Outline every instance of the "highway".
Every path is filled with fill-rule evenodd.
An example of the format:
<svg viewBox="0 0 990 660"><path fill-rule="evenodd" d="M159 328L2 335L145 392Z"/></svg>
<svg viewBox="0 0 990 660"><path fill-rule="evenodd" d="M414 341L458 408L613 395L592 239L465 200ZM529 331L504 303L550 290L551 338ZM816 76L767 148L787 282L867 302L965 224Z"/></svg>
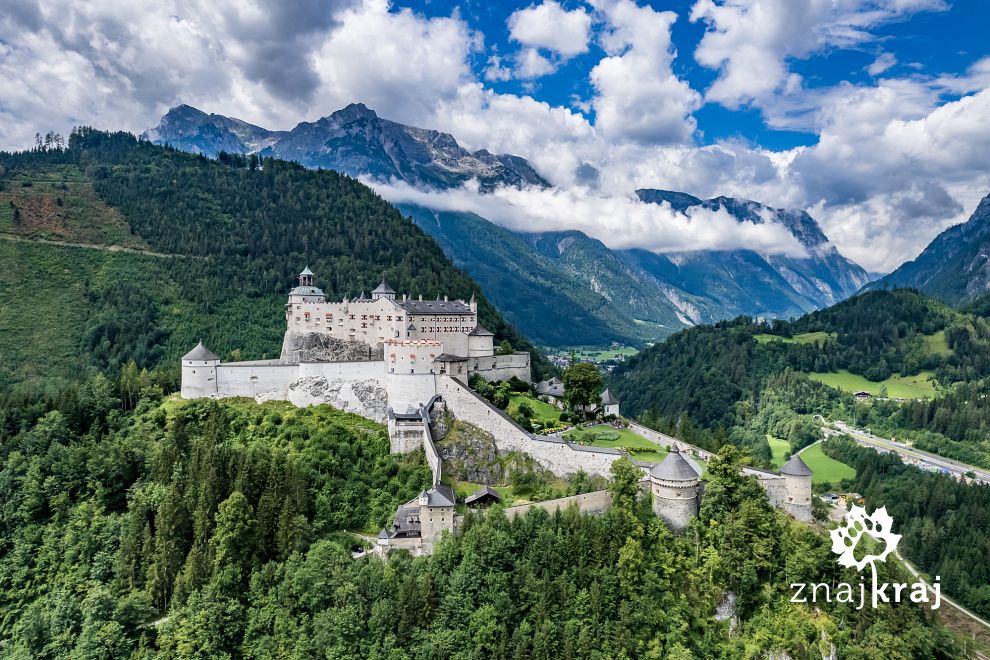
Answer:
<svg viewBox="0 0 990 660"><path fill-rule="evenodd" d="M863 445L895 452L903 458L907 458L940 470L946 470L955 475L963 475L972 471L976 476L976 480L986 484L990 484L990 471L949 459L874 435L865 431L851 427L841 421L836 421L834 425L838 432L848 435Z"/></svg>

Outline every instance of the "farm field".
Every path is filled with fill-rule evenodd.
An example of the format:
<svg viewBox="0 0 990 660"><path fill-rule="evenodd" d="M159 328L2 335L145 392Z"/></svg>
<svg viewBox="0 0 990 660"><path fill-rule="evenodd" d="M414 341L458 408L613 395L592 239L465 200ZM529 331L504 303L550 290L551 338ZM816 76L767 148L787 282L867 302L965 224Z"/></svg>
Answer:
<svg viewBox="0 0 990 660"><path fill-rule="evenodd" d="M888 396L892 398L907 399L934 398L936 392L935 384L931 379L932 373L924 371L914 376L901 376L896 374L883 381L876 382L870 381L859 375L851 373L845 370L825 373L818 372L808 373L809 377L832 387L848 392L866 391L875 396L880 394L881 388L886 387Z"/></svg>
<svg viewBox="0 0 990 660"><path fill-rule="evenodd" d="M843 479L855 477L856 472L853 468L824 454L822 450L821 442L817 442L800 451L799 455L813 473L813 483L838 483Z"/></svg>

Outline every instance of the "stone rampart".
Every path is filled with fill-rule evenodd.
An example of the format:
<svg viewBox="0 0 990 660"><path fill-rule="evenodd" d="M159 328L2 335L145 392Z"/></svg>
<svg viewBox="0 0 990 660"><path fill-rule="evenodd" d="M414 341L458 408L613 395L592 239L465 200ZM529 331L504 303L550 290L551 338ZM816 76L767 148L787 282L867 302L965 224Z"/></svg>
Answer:
<svg viewBox="0 0 990 660"><path fill-rule="evenodd" d="M524 453L535 459L540 465L561 476L582 470L586 473L609 477L611 464L623 455L615 449L591 448L532 435L505 414L457 380L449 377L439 377L438 388L447 408L454 417L474 425L489 433L495 438L496 445L500 453L516 451Z"/></svg>
<svg viewBox="0 0 990 660"><path fill-rule="evenodd" d="M504 510L505 515L510 519L523 515L531 509L538 508L553 513L559 510L563 510L573 505L582 513L600 513L609 509L612 504L611 495L606 489L562 498L529 504L509 507Z"/></svg>

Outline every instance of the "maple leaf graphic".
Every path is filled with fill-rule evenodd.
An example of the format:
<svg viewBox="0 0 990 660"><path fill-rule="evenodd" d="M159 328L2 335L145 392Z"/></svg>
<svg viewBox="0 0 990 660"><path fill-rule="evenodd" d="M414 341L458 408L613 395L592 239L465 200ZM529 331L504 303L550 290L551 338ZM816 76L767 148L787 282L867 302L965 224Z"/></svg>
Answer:
<svg viewBox="0 0 990 660"><path fill-rule="evenodd" d="M877 561L884 561L896 548L901 536L892 532L893 521L884 507L876 509L872 516L868 516L864 508L859 506L852 506L846 515L845 524L831 531L832 551L839 556L838 562L841 566L854 567L859 570ZM865 534L876 540L885 544L883 551L877 555L868 554L858 561L854 555L856 547Z"/></svg>

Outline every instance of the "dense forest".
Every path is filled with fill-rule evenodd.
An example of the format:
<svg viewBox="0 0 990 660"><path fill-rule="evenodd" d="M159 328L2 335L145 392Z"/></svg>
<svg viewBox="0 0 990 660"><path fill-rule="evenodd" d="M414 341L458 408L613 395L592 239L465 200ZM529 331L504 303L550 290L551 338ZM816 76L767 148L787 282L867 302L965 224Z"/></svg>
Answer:
<svg viewBox="0 0 990 660"><path fill-rule="evenodd" d="M827 441L825 448L827 454L856 468L857 475L850 487L864 496L871 507L885 506L898 525L898 531L904 537L898 549L930 575L940 575L944 591L952 594L965 605L984 617L990 616L990 532L990 486L961 484L948 475L924 472L912 466L904 465L897 456L881 454L860 446L845 437Z"/></svg>
<svg viewBox="0 0 990 660"><path fill-rule="evenodd" d="M0 324L11 340L0 347L0 392L30 387L34 393L55 379L102 371L114 374L133 359L138 367L163 370L162 381L176 385L177 359L201 338L225 359L276 357L284 330L283 297L307 262L329 297L355 296L373 289L384 274L398 291L431 298L442 294L465 299L477 296L481 323L518 349L533 351L535 371L548 367L546 361L503 320L468 277L453 267L434 241L368 188L352 178L329 171L313 171L285 161L226 157L215 161L138 141L130 134L78 129L70 136L68 147L0 155L0 233L7 237L126 248L129 252L73 248L34 242L0 241L0 303L7 312Z"/></svg>
<svg viewBox="0 0 990 660"><path fill-rule="evenodd" d="M779 321L770 324L746 318L686 330L628 360L613 371L610 386L622 402L625 414L643 419L651 425L692 437L696 443L714 450L728 437L751 450L759 462L770 457L764 436L768 433L789 440L794 450L807 443L809 420L815 414L852 421L913 439L918 446L990 467L990 446L984 430L990 429L990 407L985 396L990 375L990 325L983 316L960 312L910 290L870 292L791 322ZM805 374L844 370L881 382L895 370L900 374L929 373L939 387L932 399L898 402L880 400L871 405L857 405L850 395L810 380Z"/></svg>
<svg viewBox="0 0 990 660"><path fill-rule="evenodd" d="M627 461L617 462L610 487L616 507L602 516L534 511L510 522L496 509L482 516L468 515L462 536L443 540L431 557L351 558L354 541L344 530L374 530L431 478L422 455L390 456L384 427L324 406L300 410L286 404L164 400L158 387L146 384L123 413L126 385L96 375L51 409L3 410L0 448L0 656L15 658L233 658L318 657L351 658L754 657L768 652L816 658L832 650L843 658L957 658L966 652L923 609L904 606L858 611L848 605L820 603L818 609L790 602L789 582L856 580L833 560L826 536L773 510L760 487L738 472L741 454L729 446L711 463L702 514L684 535L672 535L637 492L638 471Z"/></svg>

